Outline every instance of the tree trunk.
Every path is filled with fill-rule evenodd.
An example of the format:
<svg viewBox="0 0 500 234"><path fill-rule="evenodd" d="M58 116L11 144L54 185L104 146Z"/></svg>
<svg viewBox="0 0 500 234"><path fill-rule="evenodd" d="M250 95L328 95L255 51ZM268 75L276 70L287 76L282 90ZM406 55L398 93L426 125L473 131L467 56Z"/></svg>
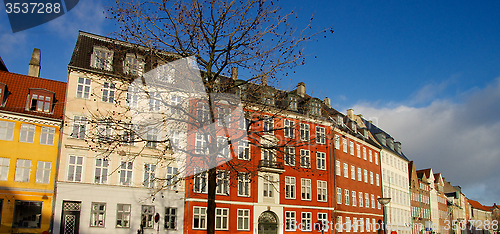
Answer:
<svg viewBox="0 0 500 234"><path fill-rule="evenodd" d="M207 234L215 234L215 224L216 204L215 200L216 190L216 180L217 170L215 167L208 170L208 184L207 205Z"/></svg>

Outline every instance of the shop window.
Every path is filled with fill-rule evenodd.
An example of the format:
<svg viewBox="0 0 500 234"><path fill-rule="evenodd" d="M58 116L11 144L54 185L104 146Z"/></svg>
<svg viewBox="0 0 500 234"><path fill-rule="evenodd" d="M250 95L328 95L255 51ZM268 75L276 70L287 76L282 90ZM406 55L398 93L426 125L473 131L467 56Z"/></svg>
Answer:
<svg viewBox="0 0 500 234"><path fill-rule="evenodd" d="M15 203L14 213L12 225L13 228L40 228L41 224L42 208L42 202L34 201L20 201L16 200Z"/></svg>

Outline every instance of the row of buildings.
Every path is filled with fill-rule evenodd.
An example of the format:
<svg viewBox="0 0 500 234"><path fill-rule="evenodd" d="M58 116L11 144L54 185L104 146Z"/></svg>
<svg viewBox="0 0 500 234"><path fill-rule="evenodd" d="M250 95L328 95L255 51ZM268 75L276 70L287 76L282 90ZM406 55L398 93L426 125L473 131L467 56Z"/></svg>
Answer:
<svg viewBox="0 0 500 234"><path fill-rule="evenodd" d="M307 94L304 82L299 84L295 90L285 91L268 86L264 76L259 84L240 81L234 68L230 76L220 80L218 88L234 94L241 100L236 109L227 98L219 102L209 102L203 94L188 92L183 88L196 86L196 82L179 74L185 70L170 66L170 61L181 61L177 55L164 52L151 53L147 48L80 31L68 69L68 81L62 82L39 78L41 51L34 49L27 76L8 72L4 65L0 66L0 184L0 233L155 233L205 233L208 219L214 218L217 233L307 233L321 229L326 233L381 233L381 223L387 223L387 231L405 234L430 233L491 233L497 230L499 209L496 205L488 207L467 198L458 186L453 186L439 173L434 173L432 169L416 170L415 164L403 153L401 144L387 133L351 110L344 114L332 108L328 98L321 100ZM217 169L215 195L216 208L214 217L207 210L209 176L207 170L213 167ZM218 116L217 123L206 125L202 124L210 116ZM173 90L166 90L177 82L189 82ZM157 85L140 89L144 83ZM241 115L235 117L238 108L242 108Z"/></svg>

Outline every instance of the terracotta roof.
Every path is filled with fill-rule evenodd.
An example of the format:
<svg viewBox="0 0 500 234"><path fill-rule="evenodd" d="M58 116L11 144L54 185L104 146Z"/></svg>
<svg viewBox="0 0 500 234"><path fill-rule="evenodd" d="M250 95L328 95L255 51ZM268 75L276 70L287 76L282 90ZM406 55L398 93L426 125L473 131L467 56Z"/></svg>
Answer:
<svg viewBox="0 0 500 234"><path fill-rule="evenodd" d="M474 200L469 199L468 201L470 205L474 208L486 211L490 211L490 209L484 206L478 202Z"/></svg>
<svg viewBox="0 0 500 234"><path fill-rule="evenodd" d="M5 84L7 97L2 100L4 105L0 105L0 110L38 116L55 119L63 120L63 115L66 92L66 83L64 82L35 77L13 73L2 71L0 71L0 82ZM26 110L27 100L30 88L44 89L55 93L54 100L53 111L52 113L48 113Z"/></svg>

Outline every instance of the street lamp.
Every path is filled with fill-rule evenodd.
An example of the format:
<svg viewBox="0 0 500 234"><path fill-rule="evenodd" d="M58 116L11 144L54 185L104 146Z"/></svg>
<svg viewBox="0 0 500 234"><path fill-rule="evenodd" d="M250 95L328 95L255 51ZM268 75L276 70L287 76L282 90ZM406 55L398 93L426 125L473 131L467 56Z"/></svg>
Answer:
<svg viewBox="0 0 500 234"><path fill-rule="evenodd" d="M383 207L383 222L384 234L388 234L386 228L386 206L389 202L390 204L391 198L377 198L377 200Z"/></svg>

